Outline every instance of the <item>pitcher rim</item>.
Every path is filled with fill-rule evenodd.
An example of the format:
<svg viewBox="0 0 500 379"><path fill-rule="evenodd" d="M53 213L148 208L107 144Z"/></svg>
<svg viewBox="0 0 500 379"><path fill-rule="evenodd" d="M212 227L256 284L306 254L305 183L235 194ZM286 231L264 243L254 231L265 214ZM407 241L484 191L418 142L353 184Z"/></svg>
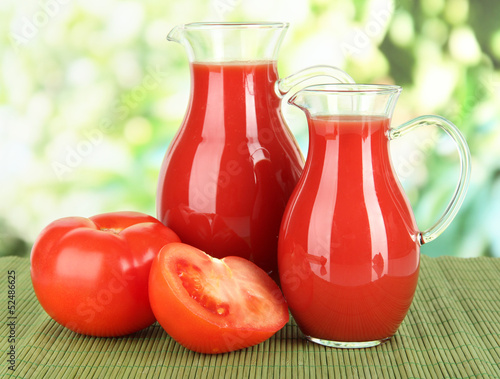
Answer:
<svg viewBox="0 0 500 379"><path fill-rule="evenodd" d="M264 29L266 28L271 29L285 29L289 27L289 22L283 22L261 21L263 22L257 21L259 22L196 22L179 25L183 29L197 30L212 29L255 29L259 28Z"/></svg>
<svg viewBox="0 0 500 379"><path fill-rule="evenodd" d="M299 91L300 92L341 93L345 94L350 93L371 93L375 94L392 93L398 93L402 91L402 87L397 85L387 84L376 84L354 83L331 83L327 84L319 84L308 86Z"/></svg>

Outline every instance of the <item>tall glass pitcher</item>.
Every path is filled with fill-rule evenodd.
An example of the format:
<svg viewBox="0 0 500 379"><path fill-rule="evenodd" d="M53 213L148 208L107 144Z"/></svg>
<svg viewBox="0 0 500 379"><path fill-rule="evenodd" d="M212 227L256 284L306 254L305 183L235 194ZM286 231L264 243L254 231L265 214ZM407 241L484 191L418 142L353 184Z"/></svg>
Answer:
<svg viewBox="0 0 500 379"><path fill-rule="evenodd" d="M304 111L308 119L310 135L308 155L303 174L289 201L282 223L279 242L279 272L282 288L293 316L299 327L310 340L327 346L356 348L374 346L388 339L395 333L408 311L417 285L420 245L433 240L449 225L463 201L468 183L470 171L468 147L460 132L452 123L438 116L422 116L395 128L390 128L390 120L401 88L396 86L343 84L307 87L289 100ZM411 208L392 167L389 151L389 141L420 127L430 125L441 127L457 144L461 161L461 174L456 191L444 214L434 226L422 232L418 230Z"/></svg>
<svg viewBox="0 0 500 379"><path fill-rule="evenodd" d="M326 66L311 67L284 79L278 77L276 61L280 44L288 27L287 23L193 23L178 26L169 33L168 40L180 43L186 49L191 69L191 93L186 116L164 159L160 174L157 195L157 216L165 224L173 229L185 243L193 245L218 258L230 255L240 256L251 260L269 273L277 271L277 242L280 223L286 203L302 172L303 158L292 135L283 121L280 106L282 98L299 88L298 84L313 78L329 76L332 81L352 82L351 78L341 70Z"/></svg>

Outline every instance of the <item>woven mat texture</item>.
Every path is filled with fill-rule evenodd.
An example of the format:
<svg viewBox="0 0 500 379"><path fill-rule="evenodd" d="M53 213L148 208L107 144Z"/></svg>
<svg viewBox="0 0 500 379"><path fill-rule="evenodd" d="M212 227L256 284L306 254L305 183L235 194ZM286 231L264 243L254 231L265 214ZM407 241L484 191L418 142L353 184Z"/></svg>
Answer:
<svg viewBox="0 0 500 379"><path fill-rule="evenodd" d="M374 348L355 350L343 350L328 348L305 341L293 320L269 340L251 348L221 355L205 355L188 351L170 338L157 323L131 336L119 338L96 338L79 335L64 328L49 318L38 303L32 288L29 272L29 260L25 258L9 257L0 258L0 266L3 279L0 288L0 308L3 320L0 337L1 354L0 376L19 378L225 378L468 378L500 378L500 258L459 258L449 257L431 258L422 256L418 288L409 313L397 333L389 342ZM7 273L10 269L16 271L16 367L14 371L8 369L8 292Z"/></svg>

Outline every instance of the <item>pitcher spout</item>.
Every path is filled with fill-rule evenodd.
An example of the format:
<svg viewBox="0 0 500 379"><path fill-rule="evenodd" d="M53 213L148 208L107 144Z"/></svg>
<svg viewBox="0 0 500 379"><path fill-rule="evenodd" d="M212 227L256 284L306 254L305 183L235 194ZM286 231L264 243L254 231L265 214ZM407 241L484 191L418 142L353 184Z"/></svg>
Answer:
<svg viewBox="0 0 500 379"><path fill-rule="evenodd" d="M183 29L184 31L184 25L177 25L168 33L167 38L168 41L176 42L182 44L182 41L184 37Z"/></svg>

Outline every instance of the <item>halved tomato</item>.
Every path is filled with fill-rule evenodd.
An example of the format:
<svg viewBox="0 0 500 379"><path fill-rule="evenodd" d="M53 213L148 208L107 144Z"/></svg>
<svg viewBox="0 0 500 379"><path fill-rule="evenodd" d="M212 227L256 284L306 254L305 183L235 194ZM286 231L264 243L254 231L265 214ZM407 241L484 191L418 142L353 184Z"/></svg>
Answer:
<svg viewBox="0 0 500 379"><path fill-rule="evenodd" d="M172 338L188 349L203 353L220 353L232 351L255 345L264 341L281 329L289 320L288 307L278 286L265 272L253 263L241 257L227 257L220 259L213 258L195 247L181 243L172 243L163 247L158 255L153 261L149 279L149 294L151 307L159 323Z"/></svg>

